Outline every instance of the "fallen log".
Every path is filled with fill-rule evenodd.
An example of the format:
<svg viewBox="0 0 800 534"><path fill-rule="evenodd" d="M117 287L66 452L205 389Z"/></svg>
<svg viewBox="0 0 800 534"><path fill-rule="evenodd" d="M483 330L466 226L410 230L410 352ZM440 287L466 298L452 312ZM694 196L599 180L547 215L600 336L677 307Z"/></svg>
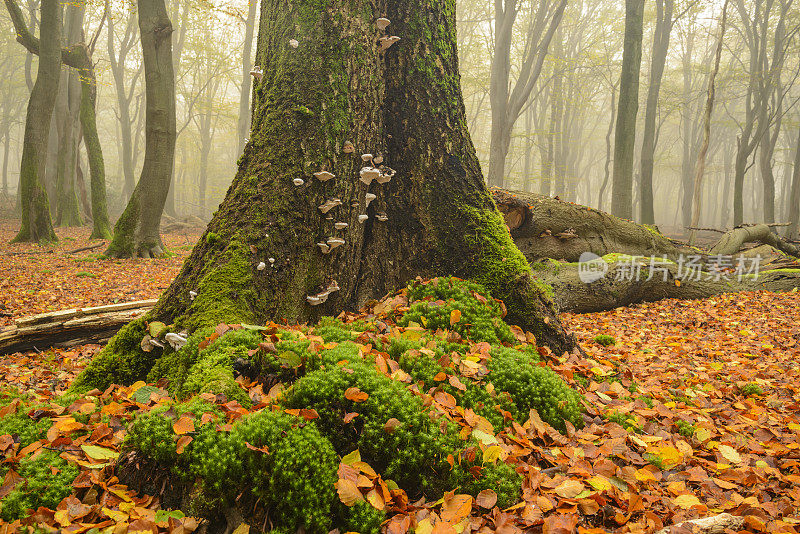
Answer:
<svg viewBox="0 0 800 534"><path fill-rule="evenodd" d="M14 325L0 329L0 355L33 349L40 350L52 347L65 347L102 342L108 339L129 322L148 312L158 301L154 299L94 307L71 309L41 314L16 320Z"/></svg>

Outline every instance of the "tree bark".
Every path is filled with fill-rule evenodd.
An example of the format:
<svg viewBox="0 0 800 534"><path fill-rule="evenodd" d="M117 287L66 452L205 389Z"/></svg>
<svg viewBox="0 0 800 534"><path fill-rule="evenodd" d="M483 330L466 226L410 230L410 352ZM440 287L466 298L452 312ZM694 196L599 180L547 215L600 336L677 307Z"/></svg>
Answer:
<svg viewBox="0 0 800 534"><path fill-rule="evenodd" d="M640 222L644 224L655 224L653 200L653 175L656 140L656 126L659 94L669 48L670 36L673 24L672 16L674 8L674 0L656 0L657 18L654 34L649 86L646 106L641 158L641 187Z"/></svg>
<svg viewBox="0 0 800 534"><path fill-rule="evenodd" d="M9 192L8 181L8 164L10 156L10 145L11 141L10 134L10 127L8 127L4 134L4 151L2 173L2 190L4 196L8 196Z"/></svg>
<svg viewBox="0 0 800 534"><path fill-rule="evenodd" d="M399 0L375 9L369 0L338 4L335 13L320 5L299 4L288 0L263 0L256 62L265 70L263 80L256 86L252 138L240 160L239 171L223 202L175 281L160 299L151 316L190 330L224 321L257 324L271 319L304 322L352 308L399 288L418 276L454 275L475 280L507 304L508 320L525 328L558 354L575 349L575 339L565 332L544 287L534 281L529 264L513 242L487 189L467 127L457 62L455 0ZM111 380L128 381L152 365L152 357L130 346L131 353L119 355L114 352L127 345L124 331L80 378L79 387ZM398 171L389 183L365 185L359 180L363 153L383 154L385 164ZM391 33L403 39L382 52L375 20L381 16L391 19ZM317 243L337 235L346 243L325 255ZM129 372L107 373L105 365L122 357ZM335 198L342 203L324 215L318 207ZM337 176L323 183L312 174L324 170ZM342 150L348 140L357 148L355 155ZM288 45L290 38L303 38L297 50ZM318 304L321 290L328 300L314 307L307 297ZM349 223L347 229L335 231L334 222ZM378 197L367 207L366 192ZM335 280L340 290L325 294ZM306 180L303 186L292 185L295 179ZM274 259L263 271L257 267ZM359 215L369 216L360 224Z"/></svg>
<svg viewBox="0 0 800 534"><path fill-rule="evenodd" d="M138 12L146 85L146 133L144 162L141 176L125 210L115 226L113 239L105 255L115 257L154 257L163 254L163 244L159 233L160 221L172 178L176 137L175 91L171 44L172 29L163 0L138 0Z"/></svg>
<svg viewBox="0 0 800 534"><path fill-rule="evenodd" d="M625 219L633 219L633 169L635 145L636 118L638 110L639 72L641 67L643 27L644 0L626 0L626 21L618 113L615 137L615 147L612 186L612 214Z"/></svg>
<svg viewBox="0 0 800 534"><path fill-rule="evenodd" d="M30 96L27 113L20 176L20 193L22 213L22 226L13 242L37 242L41 243L58 241L53 229L48 198L42 182L46 160L45 156L50 134L50 124L58 88L61 63L61 45L60 40L62 23L60 5L54 0L42 0L40 31L42 35L37 78ZM7 6L13 0L6 0Z"/></svg>

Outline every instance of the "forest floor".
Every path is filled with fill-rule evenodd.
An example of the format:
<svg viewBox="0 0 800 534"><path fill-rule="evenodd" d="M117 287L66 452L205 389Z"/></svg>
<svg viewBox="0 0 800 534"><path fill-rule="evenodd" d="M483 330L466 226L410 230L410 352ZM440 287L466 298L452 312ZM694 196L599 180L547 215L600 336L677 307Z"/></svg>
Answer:
<svg viewBox="0 0 800 534"><path fill-rule="evenodd" d="M507 510L494 509L490 493L455 510L454 498L413 507L411 515L395 517L386 528L392 534L404 534L411 526L420 534L487 532L510 534L526 531L550 533L649 532L690 519L726 513L745 517L745 525L736 529L754 532L800 532L800 314L798 294L742 293L698 301L663 301L594 314L562 316L567 328L578 335L587 356L550 361L555 370L587 398L587 426L563 436L535 418L498 434L504 448L514 458L538 458L539 467L527 471L521 503ZM0 312L5 320L50 310L157 297L177 272L196 236L164 236L175 257L163 260L99 260L96 251L72 254L68 251L87 245L87 230L59 230L60 244L47 252L31 246L5 244L14 233L11 223L0 223ZM105 461L115 457L125 431L112 432L107 425L89 422L83 437L70 440L70 428L84 427L69 415L85 409L85 403L76 403L57 416L47 438L16 454L29 454L58 442L69 459L84 470L75 482L76 494L63 500L57 511L40 509L34 519L69 532L85 532L94 527L173 532L190 532L197 523L157 512L157 501L121 487ZM89 346L0 356L0 389L8 385L31 393L44 400L63 391L101 347ZM103 394L115 400L103 407L103 414L131 416L137 407L134 388L117 387ZM0 499L19 481L9 473L0 484ZM594 339L599 335L613 336L614 345L604 346ZM10 454L12 445L0 439L0 455ZM0 533L15 527L0 525Z"/></svg>

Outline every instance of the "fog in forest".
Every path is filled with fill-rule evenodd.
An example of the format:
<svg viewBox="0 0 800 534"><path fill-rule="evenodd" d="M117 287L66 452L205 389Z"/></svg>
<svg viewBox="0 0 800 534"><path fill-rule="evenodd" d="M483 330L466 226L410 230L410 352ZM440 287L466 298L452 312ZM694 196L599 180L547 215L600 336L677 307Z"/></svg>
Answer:
<svg viewBox="0 0 800 534"><path fill-rule="evenodd" d="M800 6L791 0L684 1L676 0L627 1L629 14L641 10L641 62L627 71L622 68L626 35L626 3L591 0L459 0L457 16L461 81L470 131L489 186L545 194L656 225L668 235L684 235L691 226L721 229L744 223L772 222L791 238L796 237L800 204L799 87ZM163 211L167 216L210 219L235 175L237 161L247 140L256 46L257 6L189 0L166 2L173 29L172 48L175 83L177 141L172 185ZM145 80L136 7L129 2L63 4L63 44L87 43L96 76L96 122L104 162L108 211L113 222L122 213L140 175L145 153ZM92 216L89 159L78 119L81 74L64 63L51 124L44 181L55 225L70 226L88 223ZM6 217L19 209L17 197L28 101L36 78L38 58L19 43L9 9L0 10L0 196ZM40 13L38 0L5 0L17 5L31 34L39 35ZM715 89L706 156L701 157L711 76ZM76 157L64 147L80 142ZM700 200L699 220L693 220L693 206ZM720 49L718 73L714 62Z"/></svg>

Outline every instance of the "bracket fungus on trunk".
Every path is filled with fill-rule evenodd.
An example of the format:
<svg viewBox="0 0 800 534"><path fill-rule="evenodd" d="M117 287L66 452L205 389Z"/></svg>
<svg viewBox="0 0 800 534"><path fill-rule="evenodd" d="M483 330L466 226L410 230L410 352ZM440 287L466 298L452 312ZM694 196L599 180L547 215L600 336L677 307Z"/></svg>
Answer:
<svg viewBox="0 0 800 534"><path fill-rule="evenodd" d="M331 210L336 207L342 205L342 201L338 198L334 198L327 201L323 204L319 206L319 210L324 214L326 214Z"/></svg>
<svg viewBox="0 0 800 534"><path fill-rule="evenodd" d="M290 47L296 49L299 47L299 41L295 39L291 39L288 44L289 44Z"/></svg>
<svg viewBox="0 0 800 534"><path fill-rule="evenodd" d="M388 220L388 216L384 213L380 213L376 214L376 219L381 222L387 222Z"/></svg>
<svg viewBox="0 0 800 534"><path fill-rule="evenodd" d="M335 237L330 237L327 241L327 245L329 246L330 250L331 251L338 247L343 245L345 244L345 240L341 238Z"/></svg>
<svg viewBox="0 0 800 534"><path fill-rule="evenodd" d="M342 222L336 222L334 225L335 229L338 230L342 230L346 229L349 225L348 223Z"/></svg>
<svg viewBox="0 0 800 534"><path fill-rule="evenodd" d="M369 185L375 180L380 177L380 171L373 167L363 167L360 172L360 179L364 184Z"/></svg>
<svg viewBox="0 0 800 534"><path fill-rule="evenodd" d="M368 208L369 206L373 200L374 200L378 197L375 194L371 193L367 193L365 197L366 205Z"/></svg>
<svg viewBox="0 0 800 534"><path fill-rule="evenodd" d="M304 185L304 180L300 178L296 178L292 180L294 185L299 187Z"/></svg>
<svg viewBox="0 0 800 534"><path fill-rule="evenodd" d="M369 216L366 214L360 214L358 217L358 222L363 224L364 223L369 219Z"/></svg>
<svg viewBox="0 0 800 534"><path fill-rule="evenodd" d="M346 141L343 146L343 152L347 154L351 154L355 152L355 148L352 142L348 141Z"/></svg>
<svg viewBox="0 0 800 534"><path fill-rule="evenodd" d="M323 182L325 182L334 178L335 178L335 175L327 171L321 171L313 174L318 179Z"/></svg>
<svg viewBox="0 0 800 534"><path fill-rule="evenodd" d="M325 290L321 292L314 295L310 295L306 297L307 302L313 306L321 305L326 302L331 294L335 292L340 290L337 281L332 281Z"/></svg>
<svg viewBox="0 0 800 534"><path fill-rule="evenodd" d="M263 71L260 66L254 66L252 70L251 69L250 74L259 84L262 80L263 76Z"/></svg>
<svg viewBox="0 0 800 534"><path fill-rule="evenodd" d="M379 39L379 42L382 50L385 51L387 50L396 43L402 39L398 36L392 36L388 37L383 37Z"/></svg>
<svg viewBox="0 0 800 534"><path fill-rule="evenodd" d="M380 31L384 31L391 23L391 22L388 18L382 17L377 19L376 24L378 28Z"/></svg>
<svg viewBox="0 0 800 534"><path fill-rule="evenodd" d="M257 269L258 271L262 271L265 270L266 266L266 263L262 261L257 265Z"/></svg>

